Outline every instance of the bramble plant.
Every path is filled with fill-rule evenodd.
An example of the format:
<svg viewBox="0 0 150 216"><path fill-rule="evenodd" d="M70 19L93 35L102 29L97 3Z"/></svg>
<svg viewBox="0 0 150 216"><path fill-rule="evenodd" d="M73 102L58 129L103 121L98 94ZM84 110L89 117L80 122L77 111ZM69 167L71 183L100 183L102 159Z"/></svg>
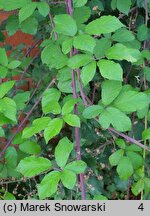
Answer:
<svg viewBox="0 0 150 216"><path fill-rule="evenodd" d="M150 136L149 122L150 118L149 104L150 100L150 91L149 87L150 77L149 65L150 61L150 37L149 22L150 0L128 0L124 1L118 0L74 0L56 1L42 0L38 1L24 0L0 0L0 9L7 11L17 10L1 26L0 41L3 42L3 30L7 31L9 36L13 35L19 30L34 36L36 43L39 47L39 53L33 58L29 57L29 53L33 50L35 45L24 55L22 51L25 46L19 46L8 56L7 51L12 48L5 44L0 49L0 126L1 148L0 157L1 199L136 199L150 199L150 148L149 144ZM25 82L25 78L31 78L37 85L26 91L21 90L20 86ZM14 75L20 77L18 81L13 80Z"/></svg>

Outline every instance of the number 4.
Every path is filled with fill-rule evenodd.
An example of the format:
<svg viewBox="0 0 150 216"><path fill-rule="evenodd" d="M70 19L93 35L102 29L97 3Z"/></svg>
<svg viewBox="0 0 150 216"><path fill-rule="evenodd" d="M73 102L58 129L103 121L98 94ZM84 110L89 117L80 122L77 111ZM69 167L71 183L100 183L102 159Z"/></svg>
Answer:
<svg viewBox="0 0 150 216"><path fill-rule="evenodd" d="M138 208L139 210L143 211L144 209L143 203L141 203Z"/></svg>

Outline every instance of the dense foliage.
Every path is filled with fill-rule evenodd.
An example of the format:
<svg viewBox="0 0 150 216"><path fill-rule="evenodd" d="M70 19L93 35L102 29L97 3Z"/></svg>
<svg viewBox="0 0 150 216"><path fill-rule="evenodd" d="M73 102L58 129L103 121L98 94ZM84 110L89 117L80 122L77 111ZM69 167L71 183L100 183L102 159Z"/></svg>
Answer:
<svg viewBox="0 0 150 216"><path fill-rule="evenodd" d="M25 44L20 44L8 56L7 52L12 49L8 43L0 48L0 141L0 180L1 188L0 193L1 199L150 199L150 149L149 145L150 135L149 125L150 121L149 103L150 99L150 90L149 86L150 78L150 41L149 18L150 0L79 0L54 1L44 0L36 1L26 0L0 0L0 8L6 11L16 10L1 26L0 41L4 41L3 33L6 29L10 37L20 30L33 36L39 47L39 52L33 59L29 55L34 46L29 49L24 56ZM33 84L27 92L20 87L26 82L26 78L32 79ZM15 75L19 77L18 81L14 80Z"/></svg>

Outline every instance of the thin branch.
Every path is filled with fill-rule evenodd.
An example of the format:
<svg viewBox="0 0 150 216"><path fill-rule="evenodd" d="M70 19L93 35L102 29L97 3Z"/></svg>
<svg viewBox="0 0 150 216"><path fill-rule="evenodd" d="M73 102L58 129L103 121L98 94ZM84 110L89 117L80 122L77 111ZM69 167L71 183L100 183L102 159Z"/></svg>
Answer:
<svg viewBox="0 0 150 216"><path fill-rule="evenodd" d="M42 79L40 79L37 84L29 99L27 103L26 102L26 107L28 105L35 94L39 87L42 81Z"/></svg>
<svg viewBox="0 0 150 216"><path fill-rule="evenodd" d="M148 5L147 7L148 3L147 0L144 0L144 4L145 12L145 24L147 27L149 17L148 14Z"/></svg>
<svg viewBox="0 0 150 216"><path fill-rule="evenodd" d="M87 102L85 93L83 87L80 75L80 69L77 69L76 72L77 72L77 76L80 90L81 97L83 102L84 106L87 106L89 104ZM76 55L74 54L78 54L78 50L76 49L75 48L73 54Z"/></svg>
<svg viewBox="0 0 150 216"><path fill-rule="evenodd" d="M28 56L35 47L41 42L42 42L43 38L41 38L35 42L27 51L25 55L25 57L29 57Z"/></svg>
<svg viewBox="0 0 150 216"><path fill-rule="evenodd" d="M49 16L51 24L54 34L55 40L59 39L58 38L58 36L55 30L55 28L53 18L50 12L49 11Z"/></svg>
<svg viewBox="0 0 150 216"><path fill-rule="evenodd" d="M79 86L82 99L85 106L89 105L88 104L86 98L85 91L84 93L83 86L81 80L80 73L80 69L77 69L77 74Z"/></svg>
<svg viewBox="0 0 150 216"><path fill-rule="evenodd" d="M95 96L96 88L96 84L94 84L94 86L92 94L92 100L91 101L93 105L94 103Z"/></svg>
<svg viewBox="0 0 150 216"><path fill-rule="evenodd" d="M65 4L65 2L63 1L60 1L56 2L48 2L48 4L52 5L61 4Z"/></svg>
<svg viewBox="0 0 150 216"><path fill-rule="evenodd" d="M5 153L5 152L9 145L11 145L11 143L17 134L19 131L20 133L20 130L23 125L28 119L34 110L35 108L40 102L42 98L43 94L41 94L38 99L37 99L35 103L31 109L23 120L24 121L21 121L13 135L8 142L7 142L5 146L0 154L0 159ZM46 89L47 89L53 85L56 79L57 78L53 78L53 79L50 83Z"/></svg>
<svg viewBox="0 0 150 216"><path fill-rule="evenodd" d="M18 87L21 83L21 82L23 79L30 66L33 62L38 56L37 54L33 59L32 57L32 59L28 65L27 65L23 71L21 76L20 77L18 81ZM12 97L16 94L17 90L17 89L13 92Z"/></svg>
<svg viewBox="0 0 150 216"><path fill-rule="evenodd" d="M139 8L136 6L134 7L128 12L131 13ZM125 17L126 16L128 15L124 14L120 14L118 18L119 19L121 19Z"/></svg>
<svg viewBox="0 0 150 216"><path fill-rule="evenodd" d="M133 138L130 137L121 132L118 131L113 128L112 129L110 126L108 130L115 133L116 134L117 134L122 137L129 142L135 144L140 147L150 152L150 147L148 147L144 145L138 141Z"/></svg>

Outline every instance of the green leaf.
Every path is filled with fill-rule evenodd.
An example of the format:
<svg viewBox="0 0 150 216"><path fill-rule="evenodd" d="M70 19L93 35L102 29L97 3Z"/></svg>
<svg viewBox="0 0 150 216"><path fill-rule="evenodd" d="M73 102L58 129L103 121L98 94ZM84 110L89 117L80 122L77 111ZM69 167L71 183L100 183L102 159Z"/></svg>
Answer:
<svg viewBox="0 0 150 216"><path fill-rule="evenodd" d="M85 170L87 166L85 162L81 160L77 160L77 161L72 162L68 164L65 166L65 170L69 170L77 174L84 173Z"/></svg>
<svg viewBox="0 0 150 216"><path fill-rule="evenodd" d="M112 36L112 40L122 43L124 42L133 41L135 38L131 31L130 31L125 28L121 28L117 30Z"/></svg>
<svg viewBox="0 0 150 216"><path fill-rule="evenodd" d="M8 69L5 67L0 65L0 78L5 78L8 72Z"/></svg>
<svg viewBox="0 0 150 216"><path fill-rule="evenodd" d="M4 126L2 125L12 123L12 121L6 117L4 116L5 115L0 112L0 126ZM0 108L1 110L1 106L0 104ZM0 101L1 103L1 99Z"/></svg>
<svg viewBox="0 0 150 216"><path fill-rule="evenodd" d="M10 36L14 35L19 28L19 21L18 16L14 15L12 15L8 17L7 22L6 29L8 33L9 37Z"/></svg>
<svg viewBox="0 0 150 216"><path fill-rule="evenodd" d="M62 108L62 115L64 115L69 114L72 110L73 112L74 107L77 102L77 99L73 98L69 100L65 102L65 103Z"/></svg>
<svg viewBox="0 0 150 216"><path fill-rule="evenodd" d="M39 154L41 152L41 148L40 145L35 142L31 140L27 140L25 141L19 145L19 149L23 152L27 153L28 154Z"/></svg>
<svg viewBox="0 0 150 216"><path fill-rule="evenodd" d="M2 127L0 127L0 137L5 137L5 133Z"/></svg>
<svg viewBox="0 0 150 216"><path fill-rule="evenodd" d="M33 177L37 175L42 173L43 172L48 170L51 169L52 165L51 161L46 158L42 157L40 157L30 156L25 158L20 161L17 167L17 171L19 172L26 177Z"/></svg>
<svg viewBox="0 0 150 216"><path fill-rule="evenodd" d="M16 200L15 196L11 193L7 192L6 192L4 196L4 200Z"/></svg>
<svg viewBox="0 0 150 216"><path fill-rule="evenodd" d="M37 33L38 26L38 22L36 18L34 17L30 17L28 18L23 22L22 22L20 26L22 31L25 33L29 34L34 35Z"/></svg>
<svg viewBox="0 0 150 216"><path fill-rule="evenodd" d="M8 64L8 60L6 52L4 48L0 48L0 64L4 66L7 66Z"/></svg>
<svg viewBox="0 0 150 216"><path fill-rule="evenodd" d="M45 128L44 133L44 138L46 142L47 144L48 142L48 141L54 137L59 134L62 128L63 122L63 120L58 118L54 118L56 119L51 120L47 127Z"/></svg>
<svg viewBox="0 0 150 216"><path fill-rule="evenodd" d="M6 150L4 157L6 161L6 163L7 165L12 167L15 168L17 164L18 157L17 152L15 148L11 146L9 146Z"/></svg>
<svg viewBox="0 0 150 216"><path fill-rule="evenodd" d="M143 160L142 156L138 153L131 151L127 151L126 153L128 158L129 158L132 163L133 167L135 170L143 166Z"/></svg>
<svg viewBox="0 0 150 216"><path fill-rule="evenodd" d="M66 164L68 160L70 154L73 149L73 145L74 146L67 137L63 137L65 138L61 139L55 149L55 158L56 162L59 167L64 167Z"/></svg>
<svg viewBox="0 0 150 216"><path fill-rule="evenodd" d="M142 132L142 136L143 140L147 140L150 139L150 128L147 129L146 129Z"/></svg>
<svg viewBox="0 0 150 216"><path fill-rule="evenodd" d="M73 7L75 8L84 6L87 2L87 0L73 0Z"/></svg>
<svg viewBox="0 0 150 216"><path fill-rule="evenodd" d="M78 49L88 51L92 53L93 53L94 49L94 48L96 45L96 40L92 37L90 35L82 34L77 36L76 36L73 41L73 44L76 49Z"/></svg>
<svg viewBox="0 0 150 216"><path fill-rule="evenodd" d="M149 37L149 30L145 24L142 25L138 28L137 37L139 41L144 41L148 39Z"/></svg>
<svg viewBox="0 0 150 216"><path fill-rule="evenodd" d="M115 100L113 103L113 107L114 106L120 110L124 112L133 112L139 109L141 109L147 106L148 104L148 98L146 94L142 92L130 91L131 90L127 91L122 91L119 95ZM140 100L140 104L139 102Z"/></svg>
<svg viewBox="0 0 150 216"><path fill-rule="evenodd" d="M4 165L2 164L4 163L0 162L0 172L2 170Z"/></svg>
<svg viewBox="0 0 150 216"><path fill-rule="evenodd" d="M60 15L56 15L54 18L55 29L57 33L69 36L74 36L77 32L77 26L75 21L70 15L66 14L62 14Z"/></svg>
<svg viewBox="0 0 150 216"><path fill-rule="evenodd" d="M81 24L86 22L90 17L91 15L91 11L89 7L83 6L84 7L79 7L74 9L73 13L73 17L76 21L77 25L81 25Z"/></svg>
<svg viewBox="0 0 150 216"><path fill-rule="evenodd" d="M112 107L109 107L101 113L99 118L99 122L104 129L107 129L110 125L111 123L115 129L119 131L130 131L131 129L131 121L129 117L124 114L124 113L117 109Z"/></svg>
<svg viewBox="0 0 150 216"><path fill-rule="evenodd" d="M94 200L108 200L107 197L106 197L102 195L94 195L93 201Z"/></svg>
<svg viewBox="0 0 150 216"><path fill-rule="evenodd" d="M65 187L71 190L75 186L76 182L76 174L73 172L69 170L64 169L61 174L61 179L62 183L64 186Z"/></svg>
<svg viewBox="0 0 150 216"><path fill-rule="evenodd" d="M32 126L28 127L26 127L23 131L22 138L28 138L32 136L37 133L38 133L43 130L47 127L51 120L51 118L49 117L43 117L41 118L35 119L32 124Z"/></svg>
<svg viewBox="0 0 150 216"><path fill-rule="evenodd" d="M97 62L93 61L92 62L82 68L81 73L81 79L84 86L86 86L93 78L96 72L96 63Z"/></svg>
<svg viewBox="0 0 150 216"><path fill-rule="evenodd" d="M42 106L45 107L47 103L51 103L50 102L55 100L58 101L59 101L61 94L61 92L55 88L49 88L51 89L46 89L48 90L44 91L42 99Z"/></svg>
<svg viewBox="0 0 150 216"><path fill-rule="evenodd" d="M61 112L61 108L58 102L61 95L61 92L56 89L52 88L51 89L47 89L43 94L42 101L42 109L43 113L47 114L48 113L59 114Z"/></svg>
<svg viewBox="0 0 150 216"><path fill-rule="evenodd" d="M126 146L126 150L129 151L133 151L138 152L142 151L142 148L134 144L133 144L129 146Z"/></svg>
<svg viewBox="0 0 150 216"><path fill-rule="evenodd" d="M17 122L16 115L17 110L16 109L16 103L11 99L7 97L2 98L4 99L0 99L0 112L2 112L6 118L7 118L13 121L13 122Z"/></svg>
<svg viewBox="0 0 150 216"><path fill-rule="evenodd" d="M53 171L51 172L46 175L45 176L42 180L40 184L38 184L38 193L40 201L42 199L44 199L50 197L54 194L56 193L59 181L60 181L61 173L57 171Z"/></svg>
<svg viewBox="0 0 150 216"><path fill-rule="evenodd" d="M7 165L7 173L8 177L13 177L19 179L21 178L21 174L20 173L15 170L17 169L13 169L15 168Z"/></svg>
<svg viewBox="0 0 150 216"><path fill-rule="evenodd" d="M124 181L124 180L128 180L129 178L133 173L133 167L130 159L129 158L124 156L124 157L121 158L117 167L117 172L120 178L120 179Z"/></svg>
<svg viewBox="0 0 150 216"><path fill-rule="evenodd" d="M136 39L132 40L134 41L124 42L123 45L129 48L131 48L139 50L141 49L141 43ZM139 57L140 59L141 57L141 53Z"/></svg>
<svg viewBox="0 0 150 216"><path fill-rule="evenodd" d="M2 83L0 86L0 98L3 98L14 85L15 83L15 81L9 81Z"/></svg>
<svg viewBox="0 0 150 216"><path fill-rule="evenodd" d="M150 178L144 178L144 189L147 193L148 192L150 191Z"/></svg>
<svg viewBox="0 0 150 216"><path fill-rule="evenodd" d="M73 93L72 84L72 80L70 79L66 81L59 81L58 83L58 87L61 92L66 93ZM79 92L79 84L80 83L76 82L76 87L77 92ZM77 82L77 77L75 77L75 79Z"/></svg>
<svg viewBox="0 0 150 216"><path fill-rule="evenodd" d="M11 69L16 69L19 65L20 67L21 62L17 60L15 60L11 61L8 65L8 68Z"/></svg>
<svg viewBox="0 0 150 216"><path fill-rule="evenodd" d="M68 114L63 117L63 118L66 123L71 126L76 127L80 127L80 118L76 115L72 114Z"/></svg>
<svg viewBox="0 0 150 216"><path fill-rule="evenodd" d="M109 163L110 161L111 166L115 166L118 165L118 164L120 160L123 156L124 155L124 151L125 150L121 149L119 150L118 150L112 154L109 158Z"/></svg>
<svg viewBox="0 0 150 216"><path fill-rule="evenodd" d="M20 132L16 134L12 142L13 145L17 145L22 143L26 140L22 138L22 132Z"/></svg>
<svg viewBox="0 0 150 216"><path fill-rule="evenodd" d="M7 177L7 173L8 175L7 170L7 168L5 164L1 170L0 175L1 180L2 179L6 179Z"/></svg>
<svg viewBox="0 0 150 216"><path fill-rule="evenodd" d="M119 20L119 19L114 16L109 15L107 16L102 16L99 18L91 22L87 25L85 30L86 32L87 33L93 35L97 35L110 33L115 31L120 28L124 26Z"/></svg>
<svg viewBox="0 0 150 216"><path fill-rule="evenodd" d="M7 3L5 0L1 0L1 3L0 3L6 11L11 11L16 9L21 8L26 5L31 3L31 0L12 0L14 1L10 0L7 0Z"/></svg>
<svg viewBox="0 0 150 216"><path fill-rule="evenodd" d="M148 50L144 50L140 53L142 53L142 57L146 58L146 59L150 60L150 51Z"/></svg>
<svg viewBox="0 0 150 216"><path fill-rule="evenodd" d="M123 0L117 0L117 9L121 12L126 14L126 16L129 12L130 8L132 4L132 1L130 0L121 1Z"/></svg>
<svg viewBox="0 0 150 216"><path fill-rule="evenodd" d="M105 53L107 50L108 49L111 47L111 40L107 38L102 38L97 40L96 41L96 45L94 49L94 56L95 54L96 58L100 58L105 56Z"/></svg>
<svg viewBox="0 0 150 216"><path fill-rule="evenodd" d="M50 68L54 68L58 69L62 68L67 65L68 61L68 57L61 52L60 46L57 45L53 43L51 43L51 45L46 46L42 52L41 57L43 63L48 65Z"/></svg>
<svg viewBox="0 0 150 216"><path fill-rule="evenodd" d="M14 96L13 99L15 102L17 106L17 110L22 110L26 107L26 103L29 99L30 95L30 92L22 92L24 93L19 93Z"/></svg>
<svg viewBox="0 0 150 216"><path fill-rule="evenodd" d="M46 17L48 14L50 10L50 8L48 4L49 3L43 2L38 2L37 6L38 8L39 13L43 16Z"/></svg>
<svg viewBox="0 0 150 216"><path fill-rule="evenodd" d="M103 81L102 86L102 103L106 106L113 102L113 101L119 94L122 88L122 83L118 81L106 80L107 81Z"/></svg>
<svg viewBox="0 0 150 216"><path fill-rule="evenodd" d="M81 67L81 66L85 66L86 65L92 61L92 56L85 54L78 54L70 58L68 62L68 66L73 69L77 69Z"/></svg>
<svg viewBox="0 0 150 216"><path fill-rule="evenodd" d="M101 75L105 78L112 80L122 81L123 79L123 71L119 63L115 63L114 61L104 60L99 60L98 65Z"/></svg>
<svg viewBox="0 0 150 216"><path fill-rule="evenodd" d="M138 61L141 58L141 54L139 50L131 48L129 48L119 43L118 43L114 45L106 51L106 56L108 59L123 60L127 60L129 62L133 62L133 63Z"/></svg>
<svg viewBox="0 0 150 216"><path fill-rule="evenodd" d="M68 54L70 52L73 45L73 43L72 38L68 38L67 40L63 41L62 46L62 51L64 54Z"/></svg>
<svg viewBox="0 0 150 216"><path fill-rule="evenodd" d="M143 191L144 187L144 181L145 180L141 179L133 185L131 189L133 194L136 196Z"/></svg>
<svg viewBox="0 0 150 216"><path fill-rule="evenodd" d="M126 149L126 144L124 140L123 139L119 139L119 138L115 140L116 145L123 149Z"/></svg>
<svg viewBox="0 0 150 216"><path fill-rule="evenodd" d="M146 80L150 82L150 68L145 66L143 70L146 78Z"/></svg>
<svg viewBox="0 0 150 216"><path fill-rule="evenodd" d="M37 3L33 2L23 7L19 10L19 22L21 23L28 18L33 14L37 6Z"/></svg>
<svg viewBox="0 0 150 216"><path fill-rule="evenodd" d="M0 33L0 42L4 43L5 37L3 33L2 32L1 30Z"/></svg>
<svg viewBox="0 0 150 216"><path fill-rule="evenodd" d="M100 114L103 110L103 107L99 105L93 105L91 106L90 106L86 108L85 109L83 112L83 117L86 119L90 119L94 118Z"/></svg>

